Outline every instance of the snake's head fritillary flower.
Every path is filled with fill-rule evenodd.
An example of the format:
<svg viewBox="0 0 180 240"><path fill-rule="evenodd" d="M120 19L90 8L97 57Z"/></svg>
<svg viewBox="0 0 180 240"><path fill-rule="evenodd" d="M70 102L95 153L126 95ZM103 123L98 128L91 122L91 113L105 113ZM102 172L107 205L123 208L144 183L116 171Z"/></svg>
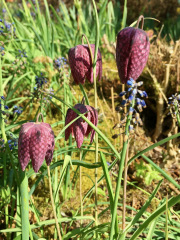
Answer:
<svg viewBox="0 0 180 240"><path fill-rule="evenodd" d="M54 145L54 134L51 127L48 123L41 122L29 122L22 125L20 131L18 143L18 156L22 170L24 171L30 159L32 160L32 165L35 172L39 172L38 171L42 164L44 160L45 159L48 166L49 166L51 162L53 157Z"/></svg>
<svg viewBox="0 0 180 240"><path fill-rule="evenodd" d="M73 137L74 136L77 143L77 147L80 148L84 140L84 136L88 136L91 131L91 135L90 142L92 143L94 136L95 132L93 128L86 122L81 118L79 118L71 124L65 131L65 140L67 141L71 133ZM77 104L73 107L76 109L80 112L80 113L85 114L86 118L92 122L95 126L97 126L98 120L98 116L97 112L94 108L90 106L86 106L83 104ZM65 121L65 125L69 124L71 121L78 117L78 114L73 111L73 110L69 108L67 112Z"/></svg>
<svg viewBox="0 0 180 240"><path fill-rule="evenodd" d="M78 45L70 49L68 54L69 58L69 63L71 70L72 75L74 80L76 84L80 84L78 83L84 84L86 79L91 83L93 83L93 70L92 61L89 48L87 44L82 44L84 45ZM99 76L98 79L100 80L102 76L102 59L100 50L98 49L97 59L96 66L96 77ZM94 58L95 46L94 44L90 44L92 50L92 54Z"/></svg>
<svg viewBox="0 0 180 240"><path fill-rule="evenodd" d="M147 35L146 32L141 29L137 28L130 27L126 27L118 33L117 37L116 56L116 60L119 76L122 82L123 83L127 83L127 81L131 78L135 80L139 77L143 70L145 66L148 59L150 47L150 43Z"/></svg>

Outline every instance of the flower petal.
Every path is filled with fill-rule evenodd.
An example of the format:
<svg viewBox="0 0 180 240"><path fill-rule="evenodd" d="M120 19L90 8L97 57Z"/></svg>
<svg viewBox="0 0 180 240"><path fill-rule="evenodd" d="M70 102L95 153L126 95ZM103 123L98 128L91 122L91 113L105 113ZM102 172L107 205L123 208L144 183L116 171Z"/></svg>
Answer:
<svg viewBox="0 0 180 240"><path fill-rule="evenodd" d="M69 124L73 119L75 119L76 114L73 110L69 108L67 111L66 117L65 120L65 125ZM69 137L73 130L73 124L71 124L65 131L65 140L66 142L69 138Z"/></svg>
<svg viewBox="0 0 180 240"><path fill-rule="evenodd" d="M42 125L38 123L37 125L36 123L32 130L31 134L30 145L30 156L32 161L32 165L35 172L39 172L38 171L42 164L44 160L48 147L47 142L48 136L47 131L44 131L43 126L40 126Z"/></svg>
<svg viewBox="0 0 180 240"><path fill-rule="evenodd" d="M19 159L22 170L24 171L30 159L29 146L30 138L32 129L34 125L34 123L26 123L22 125L21 128L18 141L18 159Z"/></svg>

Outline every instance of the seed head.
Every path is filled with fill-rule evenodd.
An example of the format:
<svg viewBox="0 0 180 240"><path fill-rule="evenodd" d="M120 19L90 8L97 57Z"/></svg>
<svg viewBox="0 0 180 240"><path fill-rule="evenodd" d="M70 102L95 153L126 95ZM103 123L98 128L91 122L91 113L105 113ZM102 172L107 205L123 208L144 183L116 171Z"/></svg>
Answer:
<svg viewBox="0 0 180 240"><path fill-rule="evenodd" d="M82 44L84 45L78 45L73 48L70 49L68 54L69 58L69 63L71 70L72 75L76 84L80 84L78 83L84 84L85 82L86 77L90 83L93 83L93 70L92 61L89 48L87 44ZM99 76L99 82L102 76L102 59L101 54L99 48L98 50L96 66L96 77ZM91 44L92 54L94 58L95 47L95 44Z"/></svg>

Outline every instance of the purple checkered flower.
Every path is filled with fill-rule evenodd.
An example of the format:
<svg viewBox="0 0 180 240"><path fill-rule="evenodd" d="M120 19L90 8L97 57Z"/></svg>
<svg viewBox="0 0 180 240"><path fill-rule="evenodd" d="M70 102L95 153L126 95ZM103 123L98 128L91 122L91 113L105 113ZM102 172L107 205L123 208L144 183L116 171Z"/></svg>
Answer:
<svg viewBox="0 0 180 240"><path fill-rule="evenodd" d="M78 83L84 84L86 79L91 83L93 83L93 70L92 61L89 48L87 44L82 44L84 45L78 45L73 48L70 49L68 54L69 58L69 63L71 70L72 75L76 84L80 84ZM100 80L102 76L102 59L100 50L98 49L97 59L96 66L96 77L99 76L98 78L100 82ZM92 54L94 58L95 46L94 44L90 44L92 50Z"/></svg>
<svg viewBox="0 0 180 240"><path fill-rule="evenodd" d="M147 35L146 32L141 29L137 28L130 27L126 27L118 33L117 37L116 56L116 60L119 76L121 80L122 83L127 83L127 81L131 78L135 80L139 77L143 70L145 66L148 59L150 46L150 43Z"/></svg>
<svg viewBox="0 0 180 240"><path fill-rule="evenodd" d="M84 135L85 136L87 137L91 132L90 143L94 142L93 141L93 139L95 134L95 130L86 122L81 118L79 118L71 124L65 131L65 138L66 142L69 138L69 137L71 133L73 137L74 136L77 143L77 147L80 148L83 143L84 139ZM73 107L76 109L82 114L85 114L86 118L92 122L95 126L97 126L98 120L98 116L97 112L94 108L90 106L86 106L82 104L77 104ZM70 107L67 112L65 121L65 125L69 124L71 121L78 117L78 114L74 112Z"/></svg>
<svg viewBox="0 0 180 240"><path fill-rule="evenodd" d="M20 131L18 143L18 156L22 170L24 171L30 159L32 160L32 165L35 172L39 172L38 171L42 164L45 158L47 165L50 165L51 162L53 157L54 145L54 134L51 127L48 123L41 122L29 122L22 125Z"/></svg>

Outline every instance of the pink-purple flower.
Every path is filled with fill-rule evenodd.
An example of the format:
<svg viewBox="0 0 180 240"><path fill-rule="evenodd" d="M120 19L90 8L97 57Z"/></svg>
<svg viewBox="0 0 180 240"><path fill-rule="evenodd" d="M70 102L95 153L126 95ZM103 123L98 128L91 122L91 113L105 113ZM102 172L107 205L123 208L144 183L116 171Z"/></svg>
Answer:
<svg viewBox="0 0 180 240"><path fill-rule="evenodd" d="M68 54L69 58L69 63L71 70L72 75L74 80L76 84L80 84L78 83L84 84L86 79L91 83L93 83L93 70L92 61L89 48L87 44L82 44L84 45L78 45L70 49ZM97 59L96 66L96 77L99 76L98 79L100 80L102 76L102 59L100 50L98 49ZM92 50L92 54L94 58L95 46L94 44L90 44Z"/></svg>
<svg viewBox="0 0 180 240"><path fill-rule="evenodd" d="M83 143L84 139L84 135L85 136L87 137L91 132L90 143L94 142L93 141L93 139L95 134L95 130L85 121L80 117L69 126L65 131L65 138L66 142L69 138L69 137L71 133L73 137L74 136L77 143L77 147L80 148ZM76 109L80 112L80 113L85 114L86 118L90 121L96 126L97 126L98 120L98 114L96 110L92 107L87 105L81 104L77 104L73 107ZM71 121L78 117L78 114L74 112L70 107L67 112L65 121L65 125L69 124Z"/></svg>
<svg viewBox="0 0 180 240"><path fill-rule="evenodd" d="M24 171L30 159L32 160L32 165L35 172L39 172L38 171L42 164L44 160L45 159L48 166L49 166L51 162L53 157L54 145L54 134L51 127L48 123L41 122L29 122L22 125L20 131L18 143L18 156L22 170Z"/></svg>
<svg viewBox="0 0 180 240"><path fill-rule="evenodd" d="M117 36L116 55L116 60L119 76L122 83L127 83L127 82L131 77L134 81L135 80L139 77L143 70L145 66L148 59L150 46L150 43L147 35L146 32L139 28L127 27L120 31Z"/></svg>

